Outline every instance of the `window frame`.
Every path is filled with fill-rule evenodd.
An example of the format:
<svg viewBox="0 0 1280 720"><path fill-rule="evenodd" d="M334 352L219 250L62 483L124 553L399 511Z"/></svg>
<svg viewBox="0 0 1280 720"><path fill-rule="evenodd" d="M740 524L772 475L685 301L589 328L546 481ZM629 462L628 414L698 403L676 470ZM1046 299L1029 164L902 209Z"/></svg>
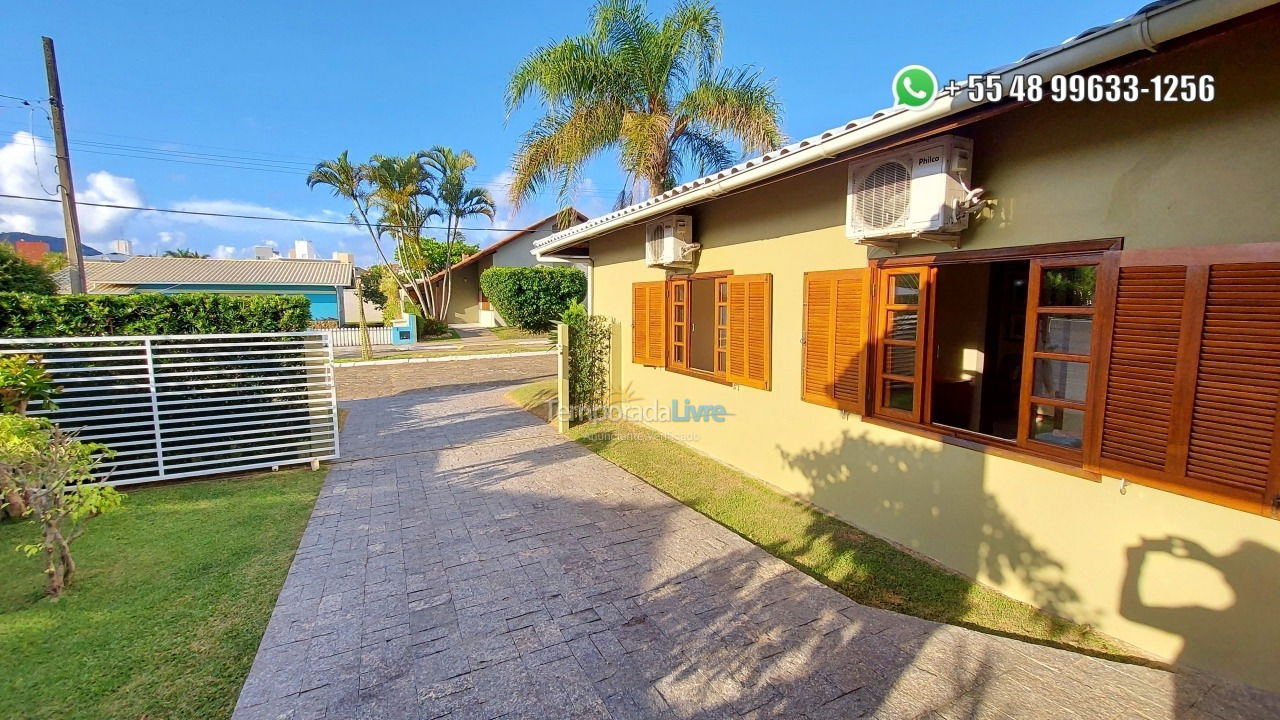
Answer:
<svg viewBox="0 0 1280 720"><path fill-rule="evenodd" d="M726 279L735 273L731 270L682 274L671 273L665 278L668 316L666 323L667 340L664 355L666 359L665 369L674 373L727 385L731 383L725 378L725 368L719 365L721 353L725 354L727 366L727 346L722 350L714 345L718 338L719 324L720 289ZM688 364L689 354L689 343L693 340L690 331L692 281L696 280L714 280L713 299L717 321L713 326L713 364L716 368L712 373L695 368ZM675 290L677 284L684 285L685 291L683 307L685 311L684 350L685 360L683 364L673 362L673 349L672 329L674 325L673 313Z"/></svg>
<svg viewBox="0 0 1280 720"><path fill-rule="evenodd" d="M1098 265L1098 283L1095 287L1094 320L1091 332L1091 352L1099 346L1101 327L1096 314L1097 298L1103 292L1105 252L1123 249L1123 238L1098 239L996 249L870 259L868 265L871 275L870 308L873 329L868 335L869 364L863 393L868 400L864 420L956 445L1012 458L1097 481L1102 477L1099 473L1086 468L1084 450L1088 445L1093 425L1093 401L1098 395L1094 386L1094 367L1091 361L1086 373L1088 381L1082 449L1074 450L1036 441L1021 441L1028 432L1030 377L1027 359L1036 342L1034 325L1038 311L1038 295L1033 295L1030 284L1033 277L1038 291L1039 275L1034 273L1036 267ZM933 291L937 267L950 264L1028 259L1032 265L1028 289L1027 330L1024 334L1022 391L1019 395L1018 439L1009 440L964 429L931 423L935 303L936 295ZM917 332L916 403L912 413L891 410L887 413L882 407L884 348L882 335L889 307L883 302L889 292L887 280L898 270L925 270Z"/></svg>

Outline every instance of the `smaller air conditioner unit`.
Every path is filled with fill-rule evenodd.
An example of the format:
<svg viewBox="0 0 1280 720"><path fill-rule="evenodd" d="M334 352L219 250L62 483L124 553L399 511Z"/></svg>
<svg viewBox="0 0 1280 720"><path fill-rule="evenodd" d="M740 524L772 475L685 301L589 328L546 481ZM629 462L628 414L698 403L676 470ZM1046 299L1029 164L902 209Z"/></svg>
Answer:
<svg viewBox="0 0 1280 720"><path fill-rule="evenodd" d="M701 246L693 241L693 227L691 215L671 215L646 224L645 265L652 267L692 268L694 264L694 255Z"/></svg>
<svg viewBox="0 0 1280 720"><path fill-rule="evenodd" d="M935 240L958 246L960 233L968 226L968 216L981 205L981 189L971 190L969 186L972 154L972 140L955 136L942 136L899 149L868 157L850 164L847 199L847 237L860 243L895 249L899 240L913 238Z"/></svg>

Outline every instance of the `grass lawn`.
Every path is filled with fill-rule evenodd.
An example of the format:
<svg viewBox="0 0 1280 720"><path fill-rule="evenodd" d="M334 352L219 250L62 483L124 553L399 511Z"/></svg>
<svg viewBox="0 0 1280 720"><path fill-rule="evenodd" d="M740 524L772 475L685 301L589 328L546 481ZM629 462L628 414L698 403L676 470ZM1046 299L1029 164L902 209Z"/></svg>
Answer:
<svg viewBox="0 0 1280 720"><path fill-rule="evenodd" d="M383 360L444 357L499 354L540 352L547 353L551 349L546 346L505 346L507 347L491 348L464 349L441 351L428 351L413 353L402 353L375 355L373 360ZM362 358L356 357L334 358L334 364L358 362L362 362Z"/></svg>
<svg viewBox="0 0 1280 720"><path fill-rule="evenodd" d="M73 547L80 571L66 595L56 603L44 598L40 559L28 559L11 549L31 536L33 526L10 521L0 527L0 718L108 719L229 718L322 482L324 471L293 470L243 477L128 490L123 509L92 521L86 535Z"/></svg>
<svg viewBox="0 0 1280 720"><path fill-rule="evenodd" d="M493 335L502 340L549 339L554 334L545 332L541 333L533 333L514 327L495 327L488 328Z"/></svg>
<svg viewBox="0 0 1280 720"><path fill-rule="evenodd" d="M1057 618L968 579L780 493L749 476L706 457L650 429L632 423L603 421L574 425L567 436L682 503L704 514L860 604L1107 657L1150 664L1119 642L1088 627ZM508 396L515 403L547 419L547 401L555 396L555 381L541 381L515 388Z"/></svg>

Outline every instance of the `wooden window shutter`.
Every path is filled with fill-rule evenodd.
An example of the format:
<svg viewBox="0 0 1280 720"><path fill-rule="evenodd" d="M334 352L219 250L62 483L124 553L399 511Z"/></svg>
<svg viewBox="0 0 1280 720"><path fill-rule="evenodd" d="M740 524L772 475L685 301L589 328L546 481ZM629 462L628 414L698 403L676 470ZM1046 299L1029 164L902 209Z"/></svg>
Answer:
<svg viewBox="0 0 1280 720"><path fill-rule="evenodd" d="M632 358L634 363L655 366L663 366L665 359L665 281L633 283L633 312L632 316L633 354Z"/></svg>
<svg viewBox="0 0 1280 720"><path fill-rule="evenodd" d="M1280 431L1280 249L1280 243L1158 251L1146 250L1110 253L1099 283L1103 346L1094 376L1095 402L1086 462L1095 470L1255 512L1273 512L1280 483L1280 454L1276 451Z"/></svg>
<svg viewBox="0 0 1280 720"><path fill-rule="evenodd" d="M725 279L728 292L728 344L726 380L733 383L768 390L771 377L771 314L772 274L731 275Z"/></svg>
<svg viewBox="0 0 1280 720"><path fill-rule="evenodd" d="M867 269L806 273L804 293L804 341L802 353L802 399L811 402L859 414L864 412L865 365L864 360L868 308L866 287Z"/></svg>

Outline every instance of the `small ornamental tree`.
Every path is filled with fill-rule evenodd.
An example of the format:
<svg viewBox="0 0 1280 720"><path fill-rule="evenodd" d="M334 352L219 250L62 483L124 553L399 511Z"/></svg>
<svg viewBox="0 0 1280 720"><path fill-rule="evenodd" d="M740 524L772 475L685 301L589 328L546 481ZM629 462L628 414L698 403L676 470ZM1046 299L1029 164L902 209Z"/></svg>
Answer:
<svg viewBox="0 0 1280 720"><path fill-rule="evenodd" d="M71 551L72 544L82 536L90 520L121 505L124 495L106 485L84 486L94 480L92 472L101 461L112 454L104 445L82 442L44 418L30 418L12 414L0 415L0 482L17 489L26 505L24 515L40 527L41 532L39 541L19 545L16 549L30 557L43 553L47 578L46 593L55 599L59 598L75 577L76 567Z"/></svg>
<svg viewBox="0 0 1280 720"><path fill-rule="evenodd" d="M481 289L496 310L507 323L531 332L547 332L574 301L583 301L586 291L586 278L582 271L573 267L492 267L482 273L480 279Z"/></svg>
<svg viewBox="0 0 1280 720"><path fill-rule="evenodd" d="M20 354L0 357L0 413L24 415L30 403L35 402L42 404L47 409L56 409L53 398L61 391L41 363L41 356ZM17 518L26 513L26 504L18 490L6 483L4 477L0 475L0 504L6 504L4 511Z"/></svg>

